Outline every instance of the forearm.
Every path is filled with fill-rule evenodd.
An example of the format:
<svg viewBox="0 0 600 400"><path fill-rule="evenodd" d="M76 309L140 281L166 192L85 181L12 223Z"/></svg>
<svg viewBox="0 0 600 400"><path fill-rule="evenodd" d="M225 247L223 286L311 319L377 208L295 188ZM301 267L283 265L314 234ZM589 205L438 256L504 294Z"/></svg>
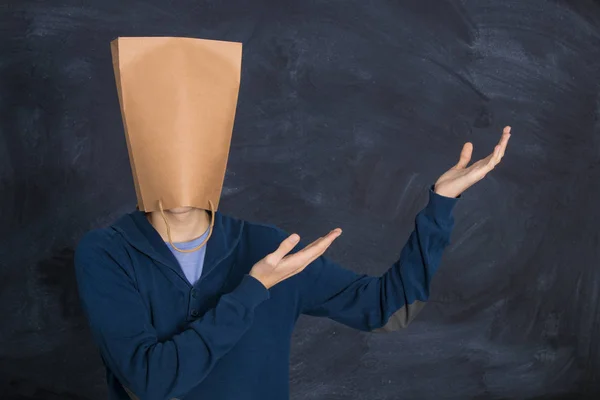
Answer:
<svg viewBox="0 0 600 400"><path fill-rule="evenodd" d="M386 331L398 329L406 326L420 310L429 296L429 290L432 278L439 266L444 248L447 246L453 225L452 210L456 200L442 197L430 191L430 199L428 205L416 216L414 229L402 250L398 261L381 277L374 277L356 274L339 266L324 258L320 259L303 273L303 312L309 315L326 316L351 327L367 331Z"/></svg>
<svg viewBox="0 0 600 400"><path fill-rule="evenodd" d="M166 399L182 397L204 380L219 359L235 345L252 324L256 305L266 297L265 291L254 278L249 277L233 292L223 296L215 308L210 310L197 320L191 323L187 329L166 340L158 341L152 331L144 331L136 338L112 338L104 336L101 341L101 352L109 367L127 389L140 399Z"/></svg>
<svg viewBox="0 0 600 400"><path fill-rule="evenodd" d="M399 260L380 278L380 294L381 326L375 327L374 332L387 332L405 328L416 316L424 306L429 297L431 282L439 267L444 250L448 243L452 226L451 220L435 220L433 216L427 214L429 210L425 209L416 218L415 227L401 253Z"/></svg>
<svg viewBox="0 0 600 400"><path fill-rule="evenodd" d="M166 340L159 340L147 308L138 291L135 281L125 267L115 262L114 257L105 249L110 247L112 238L103 232L96 232L85 236L75 256L75 268L80 298L93 335L107 366L125 388L140 399L168 399L183 396L200 383L209 374L216 362L232 348L252 325L255 308L269 297L269 291L253 277L246 276L233 291L222 296L216 306L188 325L187 329Z"/></svg>

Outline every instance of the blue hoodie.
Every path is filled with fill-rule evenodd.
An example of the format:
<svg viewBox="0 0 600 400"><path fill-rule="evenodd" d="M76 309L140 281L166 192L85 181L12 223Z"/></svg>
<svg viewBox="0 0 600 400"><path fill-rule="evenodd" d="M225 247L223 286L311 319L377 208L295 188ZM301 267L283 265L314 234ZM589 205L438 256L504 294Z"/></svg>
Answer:
<svg viewBox="0 0 600 400"><path fill-rule="evenodd" d="M146 399L284 400L289 398L289 362L291 335L300 314L327 317L361 331L384 332L405 328L423 306L429 295L430 282L439 265L443 250L447 246L453 224L452 210L457 200L439 196L430 190L428 205L417 215L415 227L397 262L380 277L362 275L343 268L324 257L320 257L300 273L268 289L248 274L254 264L273 251L289 234L275 227L247 222L216 213L213 233L207 244L204 268L201 277L194 286L189 283L165 242L140 211L125 215L110 227L93 230L84 236L77 248L75 263L80 297L95 341L105 362L110 399Z"/></svg>

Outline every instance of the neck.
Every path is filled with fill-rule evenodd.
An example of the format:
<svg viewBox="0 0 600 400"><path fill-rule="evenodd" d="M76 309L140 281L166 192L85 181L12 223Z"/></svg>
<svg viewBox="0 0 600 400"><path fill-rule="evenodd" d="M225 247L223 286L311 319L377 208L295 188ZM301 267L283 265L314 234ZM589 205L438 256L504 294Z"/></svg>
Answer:
<svg viewBox="0 0 600 400"><path fill-rule="evenodd" d="M171 235L171 240L175 243L187 242L195 239L201 236L206 232L210 225L210 215L206 210L190 207L186 207L163 211L169 224ZM146 214L149 221L166 243L169 240L166 226L160 211Z"/></svg>

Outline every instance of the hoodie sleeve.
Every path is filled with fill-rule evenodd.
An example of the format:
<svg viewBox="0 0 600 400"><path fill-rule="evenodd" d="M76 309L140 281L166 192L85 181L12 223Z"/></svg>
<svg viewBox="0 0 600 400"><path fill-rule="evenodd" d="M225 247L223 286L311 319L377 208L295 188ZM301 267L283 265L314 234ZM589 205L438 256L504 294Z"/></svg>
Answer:
<svg viewBox="0 0 600 400"><path fill-rule="evenodd" d="M215 308L207 312L203 317L192 322L187 329L166 340L158 340L147 310L136 287L135 280L126 267L116 262L111 253L117 249L112 243L112 238L106 231L98 230L90 233L83 238L77 249L75 259L76 274L81 301L95 340L106 364L128 391L143 400L180 398L203 381L218 360L232 348L252 324L255 308L269 297L269 292L261 283L252 277L246 275L239 286L230 293L222 296Z"/></svg>
<svg viewBox="0 0 600 400"><path fill-rule="evenodd" d="M301 312L308 315L327 317L351 327L365 331L384 332L397 330L406 327L422 308L429 296L430 283L440 263L443 251L448 244L453 224L452 211L457 199L443 197L430 190L428 204L416 217L414 230L401 252L399 259L380 277L360 275L343 268L324 257L320 257L299 274Z"/></svg>

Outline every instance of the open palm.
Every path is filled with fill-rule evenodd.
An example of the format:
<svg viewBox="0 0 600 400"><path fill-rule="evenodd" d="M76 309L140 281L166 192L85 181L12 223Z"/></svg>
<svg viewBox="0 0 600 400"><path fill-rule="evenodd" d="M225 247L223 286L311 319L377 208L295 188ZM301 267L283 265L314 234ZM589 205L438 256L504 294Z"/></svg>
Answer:
<svg viewBox="0 0 600 400"><path fill-rule="evenodd" d="M443 196L450 197L457 197L474 184L482 179L499 164L504 155L510 136L511 128L508 126L504 128L499 144L494 149L493 153L487 157L476 162L469 166L467 166L470 162L473 150L473 143L467 143L463 146L458 163L440 177L435 184L435 192Z"/></svg>

